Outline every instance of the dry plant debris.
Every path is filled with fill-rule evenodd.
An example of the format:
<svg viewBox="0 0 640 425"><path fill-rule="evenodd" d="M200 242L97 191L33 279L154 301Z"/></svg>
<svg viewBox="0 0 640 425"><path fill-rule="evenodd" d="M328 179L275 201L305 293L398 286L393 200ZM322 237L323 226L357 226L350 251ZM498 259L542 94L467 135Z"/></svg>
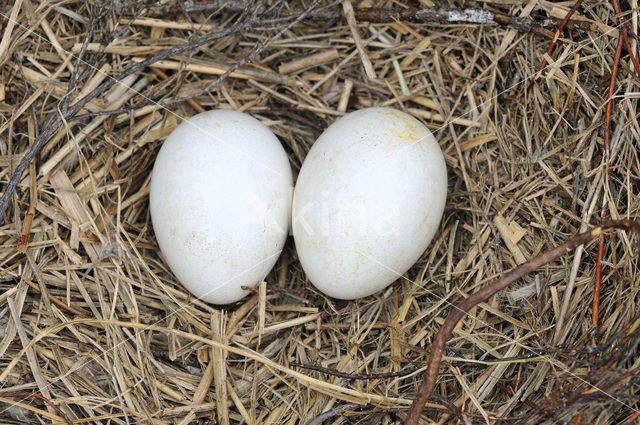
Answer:
<svg viewBox="0 0 640 425"><path fill-rule="evenodd" d="M638 74L628 52L637 50L637 0L621 3L621 13L607 2L580 4L551 54L545 55L556 28L576 2L372 1L218 1L189 3L136 1L0 0L0 179L3 195L0 231L0 418L3 423L226 424L403 423L421 381L437 330L454 306L509 271L598 224L605 204L610 219L637 219L640 169L636 101ZM190 298L166 267L154 239L147 204L151 166L163 140L180 121L202 109L231 108L257 116L279 136L296 171L317 135L343 113L373 105L393 106L415 115L434 131L448 162L450 194L440 233L421 260L386 291L358 301L341 302L323 297L305 279L291 242L257 294L223 309ZM421 412L423 423L640 423L640 291L633 235L618 231L604 240L597 329L592 319L598 243L589 243L524 276L516 285L471 309L451 331L433 397ZM546 64L532 89L523 91L545 60ZM611 125L607 151L603 134L605 120Z"/></svg>

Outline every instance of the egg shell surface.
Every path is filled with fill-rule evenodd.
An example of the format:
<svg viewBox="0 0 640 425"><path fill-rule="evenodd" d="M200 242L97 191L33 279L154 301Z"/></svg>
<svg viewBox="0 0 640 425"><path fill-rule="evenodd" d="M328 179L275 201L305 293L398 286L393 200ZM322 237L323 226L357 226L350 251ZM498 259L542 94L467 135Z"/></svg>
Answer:
<svg viewBox="0 0 640 425"><path fill-rule="evenodd" d="M308 279L322 292L334 298L353 299L370 295L386 287L407 271L422 255L436 232L444 210L447 191L447 176L444 158L437 142L429 130L415 118L394 108L365 108L346 115L335 122L317 139L306 157L297 179L292 206L292 224L297 254Z"/></svg>
<svg viewBox="0 0 640 425"><path fill-rule="evenodd" d="M177 278L187 290L200 299L215 304L228 304L239 300L248 293L240 286L255 286L264 279L275 263L284 245L288 232L292 175L287 155L276 136L262 123L247 114L228 110L213 110L196 115L179 125L168 137L159 152L153 170L150 193L150 211L156 238L167 263Z"/></svg>

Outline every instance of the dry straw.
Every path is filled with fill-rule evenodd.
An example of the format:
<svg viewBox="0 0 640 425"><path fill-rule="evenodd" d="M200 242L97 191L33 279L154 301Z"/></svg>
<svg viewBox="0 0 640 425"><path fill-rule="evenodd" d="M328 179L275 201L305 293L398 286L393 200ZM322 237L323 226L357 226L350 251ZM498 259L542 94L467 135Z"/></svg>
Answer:
<svg viewBox="0 0 640 425"><path fill-rule="evenodd" d="M521 263L555 247L599 221L603 196L607 197L611 218L638 218L638 144L637 77L624 56L615 92L608 192L603 191L602 126L618 25L605 1L578 10L534 87L511 100L537 71L557 23L568 11L544 2L455 3L456 11L417 12L430 2L259 2L98 2L17 0L0 4L0 180L5 198L0 233L0 423L224 424L401 423L423 377L432 342L451 307ZM281 139L297 172L313 141L327 125L346 112L378 104L406 110L435 131L449 168L449 198L438 236L418 263L386 291L364 299L342 303L322 296L306 280L291 242L257 293L224 310L193 299L171 275L156 244L148 211L150 171L159 148L172 129L199 109L228 108L248 112L268 125ZM423 412L424 423L638 423L640 384L640 297L633 237L620 232L606 238L599 329L591 327L592 286L597 248L591 243L525 276L516 284L517 298L499 294L473 308L454 329L438 374L436 394ZM630 0L625 17L637 34L637 0Z"/></svg>

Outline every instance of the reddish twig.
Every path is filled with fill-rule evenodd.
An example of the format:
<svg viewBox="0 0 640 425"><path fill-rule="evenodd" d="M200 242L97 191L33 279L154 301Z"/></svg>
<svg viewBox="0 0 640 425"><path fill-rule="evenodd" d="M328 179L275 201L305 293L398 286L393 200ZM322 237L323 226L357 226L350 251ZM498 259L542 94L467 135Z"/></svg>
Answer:
<svg viewBox="0 0 640 425"><path fill-rule="evenodd" d="M612 3L618 22L620 29L621 27L623 39L631 60L635 69L637 74L640 76L640 67L639 67L634 54L631 48L628 38L628 33L632 32L627 22L622 20L622 12L618 0L612 0Z"/></svg>
<svg viewBox="0 0 640 425"><path fill-rule="evenodd" d="M555 391L544 399L542 402L538 403L542 408L542 412L535 417L530 423L533 425L537 424L545 418L548 413L546 408L543 406L548 406L550 402L557 400L561 396L562 396L576 387L577 383L575 382L568 384L564 385L565 379L561 379L560 388Z"/></svg>
<svg viewBox="0 0 640 425"><path fill-rule="evenodd" d="M628 52L636 72L640 75L640 69L630 45L628 38L628 33L626 23L622 19L622 12L618 0L612 0L612 4L615 12L620 29L608 92L608 98L605 116L603 161L605 167L603 181L604 192L601 216L601 220L605 220L608 214L607 201L607 195L609 188L609 166L610 150L611 116L613 105L613 97L620 63L622 46L623 40ZM593 328L597 331L599 319L599 308L602 274L602 261L604 253L604 235L602 235L599 242L595 275L593 303L592 320ZM596 343L595 333L592 339L592 345Z"/></svg>
<svg viewBox="0 0 640 425"><path fill-rule="evenodd" d="M606 229L625 229L640 235L640 222L625 220L615 220L602 223L588 231L577 235L554 249L543 253L505 274L501 278L473 294L453 307L432 343L431 355L428 363L426 376L419 389L418 394L415 398L405 422L406 425L417 425L424 405L431 396L435 387L439 368L446 344L459 320L472 308L478 304L485 301L495 294L526 275L596 237L600 236Z"/></svg>
<svg viewBox="0 0 640 425"><path fill-rule="evenodd" d="M47 404L53 409L54 409L59 416L64 419L65 422L70 425L73 425L73 423L60 408L59 408L51 401L45 397L40 394L32 392L16 392L14 393L0 393L0 397L6 398L25 397L34 397L38 398L43 401Z"/></svg>
<svg viewBox="0 0 640 425"><path fill-rule="evenodd" d="M640 418L640 410L638 410L632 415L628 418L626 422L628 423L632 423L632 422L636 421L636 419Z"/></svg>
<svg viewBox="0 0 640 425"><path fill-rule="evenodd" d="M546 55L550 56L554 49L561 32L565 28L571 17L584 0L577 0L576 2L561 22L557 29L551 42L547 50ZM546 58L543 58L538 71L527 86L526 91L530 90L531 88L540 77L543 71L547 64Z"/></svg>
<svg viewBox="0 0 640 425"><path fill-rule="evenodd" d="M59 299L54 296L50 294L48 296L51 301L52 302L59 307L75 315L82 317L88 317L90 316L87 312L80 309L76 308L71 305L68 305ZM43 294L39 286L30 280L26 279L24 281L34 290L40 294Z"/></svg>
<svg viewBox="0 0 640 425"><path fill-rule="evenodd" d="M628 38L628 30L626 27L626 23L625 23L622 28L622 33L625 44L631 60L635 69L636 73L640 76L640 68L637 62L634 54L632 49L631 48Z"/></svg>
<svg viewBox="0 0 640 425"><path fill-rule="evenodd" d="M604 146L603 161L604 165L603 186L604 192L602 204L601 221L605 220L607 216L607 195L609 191L609 166L610 150L611 128L611 116L613 105L613 96L615 92L615 87L620 61L624 30L624 27L619 34L614 60L608 92L608 97L605 115L604 138ZM598 250L595 274L592 319L594 331L597 333L602 272L602 262L604 251L604 233L600 238ZM596 344L595 333L592 339L592 344Z"/></svg>
<svg viewBox="0 0 640 425"><path fill-rule="evenodd" d="M580 412L576 417L573 425L580 425L582 424L582 420L581 419L583 415L584 412Z"/></svg>
<svg viewBox="0 0 640 425"><path fill-rule="evenodd" d="M205 110L195 99L191 98L189 98L188 100L187 98L187 103L195 110L199 113L205 112ZM163 81L167 81L169 79L168 75L161 70L157 68L153 67L150 67L151 71Z"/></svg>

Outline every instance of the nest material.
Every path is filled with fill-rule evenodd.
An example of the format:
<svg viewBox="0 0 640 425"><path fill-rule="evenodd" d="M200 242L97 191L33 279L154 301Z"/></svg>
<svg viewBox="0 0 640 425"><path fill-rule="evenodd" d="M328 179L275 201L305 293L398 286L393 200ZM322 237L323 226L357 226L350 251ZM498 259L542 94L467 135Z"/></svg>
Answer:
<svg viewBox="0 0 640 425"><path fill-rule="evenodd" d="M121 424L254 423L401 423L418 386L433 337L453 303L493 281L509 269L557 245L600 219L603 192L602 129L606 91L615 45L612 11L603 3L580 11L597 24L597 31L566 31L537 85L522 92L547 50L549 39L494 25L356 22L347 6L327 5L350 19L307 18L275 37L308 2L281 3L245 28L137 71L85 105L78 115L52 134L21 180L2 220L0 254L0 356L3 393L36 392L52 401L69 419ZM397 107L415 115L433 131L445 155L449 172L449 198L440 231L420 261L388 289L365 299L343 302L326 298L306 281L291 241L259 292L230 307L218 308L193 299L170 273L156 244L148 211L149 178L153 161L165 137L197 108L229 108L250 113L270 127L281 139L296 174L308 150L323 129L346 112L373 105ZM638 337L639 289L632 240L622 233L607 236L599 327L594 335L591 323L592 286L597 248L594 242L528 276L515 287L470 311L450 340L437 391L440 396L423 414L436 423L457 423L461 414L472 423L619 423L634 419L640 393ZM251 16L215 1L218 8L183 12L177 6L139 2L22 1L0 3L0 112L0 180L6 186L25 151L63 109L71 77L77 75L69 104L151 55L250 20ZM611 218L638 217L638 126L635 96L637 78L625 59L617 85L608 202ZM66 423L60 413L38 398L0 398L2 423ZM532 8L501 2L488 9L512 16L557 15L560 10L543 1ZM198 93L224 72L253 54L253 59L205 93ZM327 368L350 374L382 374L368 379L329 375ZM195 94L195 100L161 107L154 104ZM375 6L425 7L424 3L376 2ZM447 6L460 9L479 5L459 2ZM291 364L312 365L327 369L307 370ZM244 12L269 9L256 3Z"/></svg>

